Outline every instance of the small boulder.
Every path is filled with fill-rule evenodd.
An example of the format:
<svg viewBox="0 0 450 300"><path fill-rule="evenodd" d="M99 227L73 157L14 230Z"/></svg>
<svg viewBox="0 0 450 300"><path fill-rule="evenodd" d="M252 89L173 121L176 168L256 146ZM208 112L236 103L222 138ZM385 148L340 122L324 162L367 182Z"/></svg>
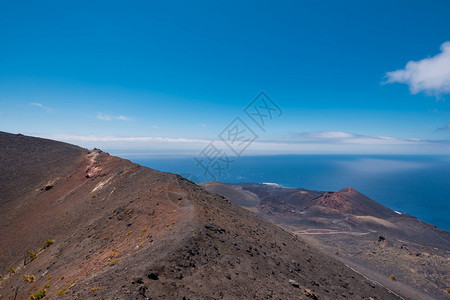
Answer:
<svg viewBox="0 0 450 300"><path fill-rule="evenodd" d="M158 280L159 274L155 272L150 272L147 276L149 279L154 280Z"/></svg>
<svg viewBox="0 0 450 300"><path fill-rule="evenodd" d="M290 282L288 283L294 287L299 288L299 284L295 281L291 279L288 281Z"/></svg>

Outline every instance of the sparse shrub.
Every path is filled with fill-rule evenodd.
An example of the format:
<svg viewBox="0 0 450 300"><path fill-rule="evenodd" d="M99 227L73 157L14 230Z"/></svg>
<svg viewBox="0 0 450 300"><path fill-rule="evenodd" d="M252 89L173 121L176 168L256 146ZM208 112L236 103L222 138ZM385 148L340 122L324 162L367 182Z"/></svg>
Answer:
<svg viewBox="0 0 450 300"><path fill-rule="evenodd" d="M98 196L96 194L92 194L92 198L96 198Z"/></svg>
<svg viewBox="0 0 450 300"><path fill-rule="evenodd" d="M100 287L99 286L95 286L91 288L90 291L90 292L94 292L98 290L99 290Z"/></svg>
<svg viewBox="0 0 450 300"><path fill-rule="evenodd" d="M63 295L68 293L67 288L65 287L55 292L56 295Z"/></svg>
<svg viewBox="0 0 450 300"><path fill-rule="evenodd" d="M44 243L44 248L47 248L54 243L54 241L49 239L47 239Z"/></svg>
<svg viewBox="0 0 450 300"><path fill-rule="evenodd" d="M109 264L111 266L115 265L118 261L118 259L114 259L110 261Z"/></svg>
<svg viewBox="0 0 450 300"><path fill-rule="evenodd" d="M396 281L396 277L394 275L390 275L390 279L393 281Z"/></svg>
<svg viewBox="0 0 450 300"><path fill-rule="evenodd" d="M142 231L142 232L146 232L147 231L147 227L144 227Z"/></svg>
<svg viewBox="0 0 450 300"><path fill-rule="evenodd" d="M339 251L337 249L334 253L337 255L339 255Z"/></svg>
<svg viewBox="0 0 450 300"><path fill-rule="evenodd" d="M32 261L36 259L37 255L36 253L35 253L31 250L27 250L27 254L29 255L30 261Z"/></svg>
<svg viewBox="0 0 450 300"><path fill-rule="evenodd" d="M68 289L74 284L77 279L75 279L71 281L70 280L66 282L63 288L55 292L56 295L63 295L69 293ZM60 278L62 279L65 277Z"/></svg>
<svg viewBox="0 0 450 300"><path fill-rule="evenodd" d="M12 274L16 273L16 270L15 269L11 267L10 269L9 267L9 272Z"/></svg>
<svg viewBox="0 0 450 300"><path fill-rule="evenodd" d="M113 252L108 256L111 258L119 255L119 253L117 252Z"/></svg>
<svg viewBox="0 0 450 300"><path fill-rule="evenodd" d="M24 282L28 282L30 283L35 281L35 279L34 275L25 275L23 276L23 280Z"/></svg>
<svg viewBox="0 0 450 300"><path fill-rule="evenodd" d="M449 295L450 293L450 287L448 288L446 288L446 291Z"/></svg>
<svg viewBox="0 0 450 300"><path fill-rule="evenodd" d="M38 300L43 299L46 295L46 291L49 286L48 283L42 290L35 294L30 296L29 299L30 300Z"/></svg>

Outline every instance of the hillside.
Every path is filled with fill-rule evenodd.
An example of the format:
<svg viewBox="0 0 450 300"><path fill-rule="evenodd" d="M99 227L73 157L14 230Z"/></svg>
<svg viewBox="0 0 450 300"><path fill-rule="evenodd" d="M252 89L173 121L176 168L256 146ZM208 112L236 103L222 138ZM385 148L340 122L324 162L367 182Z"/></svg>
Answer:
<svg viewBox="0 0 450 300"><path fill-rule="evenodd" d="M397 299L390 292L349 269L341 262L324 254L292 234L219 196L213 194L177 175L159 172L107 154L99 150L90 151L63 143L19 135L0 133L1 184L0 237L0 268L1 272L0 295L5 298L28 299L30 295L45 292L48 299L291 299L336 299L340 298L377 299Z"/></svg>
<svg viewBox="0 0 450 300"><path fill-rule="evenodd" d="M450 275L450 233L423 222L412 216L390 210L390 209L349 187L336 192L313 191L302 188L287 188L272 184L246 183L228 184L214 181L200 184L208 190L226 197L238 205L250 193L254 195L253 204L244 207L272 221L339 259L369 277L381 283L406 298L417 299L445 299L450 297L447 291ZM395 281L389 278L395 276Z"/></svg>

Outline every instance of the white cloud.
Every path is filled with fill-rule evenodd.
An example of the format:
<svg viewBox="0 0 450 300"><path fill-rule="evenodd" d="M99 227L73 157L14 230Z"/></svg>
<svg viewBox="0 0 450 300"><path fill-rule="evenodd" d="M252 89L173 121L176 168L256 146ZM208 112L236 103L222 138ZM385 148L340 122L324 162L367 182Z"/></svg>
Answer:
<svg viewBox="0 0 450 300"><path fill-rule="evenodd" d="M73 135L62 134L58 135L52 135L51 137L56 139L65 140L75 141L92 142L154 142L177 143L208 143L211 141L200 139L174 138L156 137L131 137L109 136L85 135Z"/></svg>
<svg viewBox="0 0 450 300"><path fill-rule="evenodd" d="M359 153L364 154L422 154L426 153L443 154L450 152L450 139L444 140L433 140L407 139L383 136L368 136L339 131L322 131L320 132L309 132L303 133L289 139L255 140L242 155L277 154L316 154L320 153L337 154ZM62 134L58 135L52 135L38 136L76 144L90 149L96 147L104 150L123 153L139 151L144 154L159 154L163 155L172 153L198 155L212 141L207 139L136 136L110 136L88 135L73 135ZM226 144L220 140L215 140L214 145L229 155L234 156Z"/></svg>
<svg viewBox="0 0 450 300"><path fill-rule="evenodd" d="M82 146L90 149L95 147L105 150L112 150L137 151L139 150L150 153L155 153L155 151L162 154L174 152L181 153L198 153L211 141L200 139L181 138L161 137L137 136L116 136L86 135L62 134L58 134L54 135L38 135L41 137L62 141Z"/></svg>
<svg viewBox="0 0 450 300"><path fill-rule="evenodd" d="M38 107L44 110L48 113L54 112L53 111L53 109L40 103L34 102L30 103L28 103L32 106Z"/></svg>
<svg viewBox="0 0 450 300"><path fill-rule="evenodd" d="M408 84L412 94L416 94L423 91L424 93L438 96L442 94L450 93L450 40L440 45L441 53L434 56L417 61L409 61L406 65L404 69L402 69L386 73L386 79L385 83L403 83Z"/></svg>
<svg viewBox="0 0 450 300"><path fill-rule="evenodd" d="M108 115L105 115L101 113L98 113L97 115L97 119L105 121L109 121L112 120L112 117Z"/></svg>
<svg viewBox="0 0 450 300"><path fill-rule="evenodd" d="M352 138L356 136L355 134L345 132L335 131L321 131L317 132L310 132L303 134L310 137L319 138L339 139L341 139Z"/></svg>
<svg viewBox="0 0 450 300"><path fill-rule="evenodd" d="M408 144L420 142L422 140L413 138L405 139L398 138L386 136L368 136L351 133L347 132L337 131L319 131L317 132L306 132L299 135L302 137L307 139L303 142L319 142L331 144L349 144L372 145L377 144L381 145L404 144Z"/></svg>
<svg viewBox="0 0 450 300"><path fill-rule="evenodd" d="M104 121L119 120L124 121L128 121L133 119L126 117L122 115L117 116L107 115L109 114L98 113L97 115L97 119Z"/></svg>
<svg viewBox="0 0 450 300"><path fill-rule="evenodd" d="M125 120L123 121L131 120L131 119L122 115L120 115L115 118L118 120Z"/></svg>

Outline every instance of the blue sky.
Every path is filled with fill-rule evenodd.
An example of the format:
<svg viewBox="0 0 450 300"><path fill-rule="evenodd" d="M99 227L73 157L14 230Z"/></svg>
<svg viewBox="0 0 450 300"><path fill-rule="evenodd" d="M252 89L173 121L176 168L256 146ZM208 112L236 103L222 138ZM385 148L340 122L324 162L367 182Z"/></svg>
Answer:
<svg viewBox="0 0 450 300"><path fill-rule="evenodd" d="M448 154L450 149L450 45L449 1L443 1L335 1L147 1L128 3L121 1L28 1L26 5L11 1L1 1L0 7L0 130L64 140L89 148L99 147L114 153L134 151L145 154L198 153L212 140L220 144L219 135L235 117L239 117L259 136L244 154L325 153ZM242 110L263 90L284 111L281 116L270 120L265 131L257 127Z"/></svg>

